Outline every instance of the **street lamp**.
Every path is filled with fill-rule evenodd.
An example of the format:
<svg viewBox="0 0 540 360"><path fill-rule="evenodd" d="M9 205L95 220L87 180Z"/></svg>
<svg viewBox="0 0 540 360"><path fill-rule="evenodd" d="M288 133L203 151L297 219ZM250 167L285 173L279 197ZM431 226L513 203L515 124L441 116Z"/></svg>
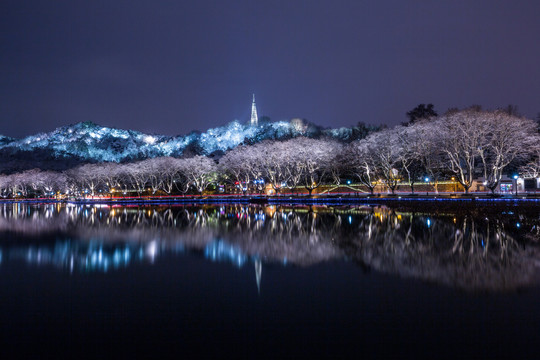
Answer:
<svg viewBox="0 0 540 360"><path fill-rule="evenodd" d="M517 184L518 176L517 174L513 176L515 183L515 194L517 197L518 193L518 188Z"/></svg>

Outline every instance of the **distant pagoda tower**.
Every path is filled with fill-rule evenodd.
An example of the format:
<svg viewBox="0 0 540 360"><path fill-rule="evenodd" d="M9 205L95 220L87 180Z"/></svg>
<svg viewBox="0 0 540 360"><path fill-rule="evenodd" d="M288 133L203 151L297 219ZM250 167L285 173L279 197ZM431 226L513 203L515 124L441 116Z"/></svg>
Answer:
<svg viewBox="0 0 540 360"><path fill-rule="evenodd" d="M257 126L258 124L258 118L256 106L255 99L255 95L253 94L252 108L251 112L251 116L250 125L253 126Z"/></svg>

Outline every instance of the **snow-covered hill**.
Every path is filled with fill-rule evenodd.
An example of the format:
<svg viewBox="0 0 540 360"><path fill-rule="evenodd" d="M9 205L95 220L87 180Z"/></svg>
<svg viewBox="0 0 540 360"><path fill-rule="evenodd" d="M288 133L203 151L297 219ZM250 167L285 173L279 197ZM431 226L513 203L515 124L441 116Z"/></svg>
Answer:
<svg viewBox="0 0 540 360"><path fill-rule="evenodd" d="M292 121L270 122L254 127L234 121L224 126L210 129L203 133L194 132L190 134L173 137L160 135L150 135L136 131L110 128L87 122L61 127L51 132L33 135L20 139L16 139L0 136L0 171L10 172L34 167L56 169L67 168L83 162L102 162L106 161L121 162L161 156L181 156L185 154L199 154L210 155L226 151L242 144L251 144L268 139L285 139L298 136L316 137L321 136L329 136L346 142L362 135L355 128L323 129L297 119Z"/></svg>
<svg viewBox="0 0 540 360"><path fill-rule="evenodd" d="M8 144L13 141L15 140L15 139L1 135L0 136L0 147L4 145Z"/></svg>

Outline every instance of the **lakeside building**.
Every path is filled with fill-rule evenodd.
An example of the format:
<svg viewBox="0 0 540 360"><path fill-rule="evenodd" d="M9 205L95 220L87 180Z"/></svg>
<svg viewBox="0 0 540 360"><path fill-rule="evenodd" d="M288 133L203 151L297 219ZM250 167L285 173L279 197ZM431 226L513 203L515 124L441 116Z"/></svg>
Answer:
<svg viewBox="0 0 540 360"><path fill-rule="evenodd" d="M536 192L540 190L540 178L526 177L522 177L515 175L515 177L511 177L507 175L503 175L499 184L495 190L496 193L505 194L511 194L516 192L516 187L518 192ZM471 191L480 192L485 192L490 191L485 185L485 179L481 177L473 180L473 184L471 187Z"/></svg>

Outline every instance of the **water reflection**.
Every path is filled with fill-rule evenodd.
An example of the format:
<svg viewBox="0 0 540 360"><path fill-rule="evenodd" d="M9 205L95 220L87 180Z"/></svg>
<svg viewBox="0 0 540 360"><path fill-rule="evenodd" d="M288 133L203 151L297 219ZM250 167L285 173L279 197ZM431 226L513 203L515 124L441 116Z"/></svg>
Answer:
<svg viewBox="0 0 540 360"><path fill-rule="evenodd" d="M21 260L34 265L50 265L70 271L106 271L123 268L136 263L152 263L165 254L176 254L188 251L201 254L211 261L227 262L239 267L254 266L256 284L260 292L263 263L276 263L306 266L334 259L350 259L364 268L430 281L469 290L507 290L537 284L539 258L536 242L540 236L540 215L538 209L502 208L439 209L392 208L377 206L332 207L320 206L248 206L244 205L198 206L100 206L61 204L36 205L16 203L0 205L0 264Z"/></svg>

